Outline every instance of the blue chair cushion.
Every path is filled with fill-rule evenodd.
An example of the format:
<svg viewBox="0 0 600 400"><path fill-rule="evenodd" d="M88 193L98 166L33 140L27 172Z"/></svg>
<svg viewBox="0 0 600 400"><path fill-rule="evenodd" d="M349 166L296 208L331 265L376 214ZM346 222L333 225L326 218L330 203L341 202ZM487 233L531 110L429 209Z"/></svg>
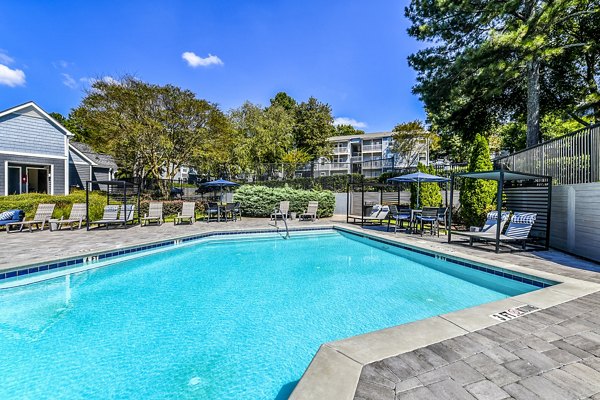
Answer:
<svg viewBox="0 0 600 400"><path fill-rule="evenodd" d="M25 214L22 210L14 209L16 210L8 210L0 215L4 215L10 213L11 216L10 219L0 219L0 226L4 226L10 223L23 221Z"/></svg>

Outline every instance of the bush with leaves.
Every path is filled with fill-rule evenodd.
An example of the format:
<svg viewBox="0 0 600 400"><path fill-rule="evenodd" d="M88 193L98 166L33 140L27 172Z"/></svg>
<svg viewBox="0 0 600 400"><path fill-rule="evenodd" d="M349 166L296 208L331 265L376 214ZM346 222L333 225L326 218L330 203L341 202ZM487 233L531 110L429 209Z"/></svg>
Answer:
<svg viewBox="0 0 600 400"><path fill-rule="evenodd" d="M438 207L442 205L442 199L441 190L439 184L434 182L421 182L419 188L419 207ZM417 191L418 183L410 183L411 199L411 208L417 208ZM421 172L433 175L435 174L435 170L433 166L426 166L421 163L418 163L417 170Z"/></svg>
<svg viewBox="0 0 600 400"><path fill-rule="evenodd" d="M290 212L300 213L305 211L309 201L319 201L318 217L328 217L333 215L335 204L335 197L333 193L329 191L307 190L300 190L288 188L271 188L263 186L249 185L244 185L237 190L234 195L234 201L241 203L242 213L247 216L254 217L269 217L274 209L278 207L281 201L290 201Z"/></svg>
<svg viewBox="0 0 600 400"><path fill-rule="evenodd" d="M86 198L85 191L78 190L68 195L54 195L35 193L12 195L0 197L0 212L12 209L19 209L24 211L28 219L33 218L39 204L44 203L56 204L53 214L53 218L68 218L73 204L76 203L86 203ZM89 209L90 219L100 219L103 213L103 209L106 204L106 199L105 195L99 192L90 192L89 198L90 202Z"/></svg>
<svg viewBox="0 0 600 400"><path fill-rule="evenodd" d="M493 181L478 179L469 179L464 179L460 193L461 217L466 226L481 226L485 220L486 213L491 210L493 204L497 193L497 183ZM474 142L468 168L468 172L473 172L488 171L493 169L488 143L485 137L481 135L477 135Z"/></svg>

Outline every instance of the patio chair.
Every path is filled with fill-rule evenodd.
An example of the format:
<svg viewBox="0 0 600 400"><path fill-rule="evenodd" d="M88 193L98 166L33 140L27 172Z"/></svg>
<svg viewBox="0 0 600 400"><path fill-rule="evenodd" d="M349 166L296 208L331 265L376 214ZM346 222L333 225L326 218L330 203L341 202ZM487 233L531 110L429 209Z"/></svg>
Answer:
<svg viewBox="0 0 600 400"><path fill-rule="evenodd" d="M12 226L20 225L19 232L22 231L24 226L27 225L30 233L32 230L32 226L35 225L37 230L43 230L45 225L52 217L53 212L56 204L39 204L36 210L35 215L33 219L28 221L12 222L5 225L6 227L7 233L10 233Z"/></svg>
<svg viewBox="0 0 600 400"><path fill-rule="evenodd" d="M57 226L57 230L61 229L63 225L69 225L71 230L73 230L74 225L78 223L78 229L81 229L82 223L86 216L86 203L74 203L71 209L70 214L68 219L61 219L56 221Z"/></svg>
<svg viewBox="0 0 600 400"><path fill-rule="evenodd" d="M122 224L123 220L119 220L119 205L108 205L104 207L102 219L94 221L90 221L90 225L98 225L98 227L105 225L108 230L109 225L114 223L121 222Z"/></svg>
<svg viewBox="0 0 600 400"><path fill-rule="evenodd" d="M135 206L130 204L126 205L121 205L119 211L119 220L121 220L122 224L126 226L127 222L131 222L134 220L134 216ZM126 210L126 216L124 219L123 216Z"/></svg>
<svg viewBox="0 0 600 400"><path fill-rule="evenodd" d="M196 221L195 214L195 202L183 202L182 207L182 211L178 213L178 214L174 219L174 225L181 224L184 220L188 220L191 225Z"/></svg>
<svg viewBox="0 0 600 400"><path fill-rule="evenodd" d="M483 234L494 235L494 239L496 234L496 229L498 221L497 215L498 215L497 211L492 211L487 213L486 221L482 227L470 227L470 231L462 232L464 231L452 231L452 234L469 237L470 239L470 243L482 236ZM502 211L501 215L500 228L500 232L502 232L506 223L510 217L510 211Z"/></svg>
<svg viewBox="0 0 600 400"><path fill-rule="evenodd" d="M500 235L500 241L506 243L520 243L524 250L528 241L532 240L529 236L531 230L536 221L537 215L536 213L519 212L515 212L507 228L505 233ZM481 235L470 235L470 243L472 246L474 238L484 241L496 241L496 233L488 231L480 234Z"/></svg>
<svg viewBox="0 0 600 400"><path fill-rule="evenodd" d="M158 225L160 225L164 222L163 215L163 202L150 202L149 205L149 210L147 214L141 219L141 225L142 227L150 223L154 222Z"/></svg>
<svg viewBox="0 0 600 400"><path fill-rule="evenodd" d="M446 207L439 207L438 210L438 225L439 225L443 224L445 232L446 231L448 230L448 208Z"/></svg>
<svg viewBox="0 0 600 400"><path fill-rule="evenodd" d="M411 212L409 207L404 206L390 205L390 210L389 214L391 216L388 220L388 224L387 231L389 231L391 220L394 219L395 223L394 231L397 232L398 230L403 228L403 222L407 220L410 224Z"/></svg>
<svg viewBox="0 0 600 400"><path fill-rule="evenodd" d="M417 220L421 225L421 231L420 229L421 236L423 236L425 224L430 226L430 234L433 235L436 231L439 238L439 230L438 207L424 207L420 215L415 216Z"/></svg>
<svg viewBox="0 0 600 400"><path fill-rule="evenodd" d="M307 208L304 212L299 215L299 219L300 221L307 220L315 221L317 218L318 205L318 201L309 201Z"/></svg>
<svg viewBox="0 0 600 400"><path fill-rule="evenodd" d="M275 209L271 215L271 220L275 220L278 218L283 218L287 219L289 215L289 208L290 202L288 201L281 201L279 206L280 207Z"/></svg>
<svg viewBox="0 0 600 400"><path fill-rule="evenodd" d="M236 220L238 216L241 221L242 218L241 208L241 204L240 202L236 202L234 205L234 214L236 218Z"/></svg>
<svg viewBox="0 0 600 400"><path fill-rule="evenodd" d="M7 232L9 228L7 225L13 223L17 223L23 221L25 214L22 210L14 209L0 213L0 227L6 226Z"/></svg>
<svg viewBox="0 0 600 400"><path fill-rule="evenodd" d="M221 214L221 209L218 203L214 202L208 202L208 205L206 209L206 221L207 223L211 221L211 220L220 222ZM210 217L215 216L215 219Z"/></svg>
<svg viewBox="0 0 600 400"><path fill-rule="evenodd" d="M348 215L348 219L353 219L352 223L357 223L357 221L361 223L365 223L374 224L379 223L381 226L389 213L390 209L389 205L383 206L378 204L373 206L372 212L367 216Z"/></svg>
<svg viewBox="0 0 600 400"><path fill-rule="evenodd" d="M229 219L233 221L236 221L235 207L235 203L227 203L224 208L222 213L226 223Z"/></svg>

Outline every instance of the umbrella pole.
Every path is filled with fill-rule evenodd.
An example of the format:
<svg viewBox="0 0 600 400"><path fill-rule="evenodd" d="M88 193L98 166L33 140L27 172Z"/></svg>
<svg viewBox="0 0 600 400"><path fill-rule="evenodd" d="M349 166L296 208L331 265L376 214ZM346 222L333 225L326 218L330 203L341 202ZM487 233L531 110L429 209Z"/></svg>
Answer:
<svg viewBox="0 0 600 400"><path fill-rule="evenodd" d="M421 208L420 207L420 182L418 179L417 184L418 182L417 191L417 209Z"/></svg>

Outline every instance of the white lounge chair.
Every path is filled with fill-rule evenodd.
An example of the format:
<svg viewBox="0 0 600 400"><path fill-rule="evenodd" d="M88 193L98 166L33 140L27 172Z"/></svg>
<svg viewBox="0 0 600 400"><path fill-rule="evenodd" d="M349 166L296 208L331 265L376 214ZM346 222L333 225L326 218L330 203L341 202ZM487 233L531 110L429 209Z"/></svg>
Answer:
<svg viewBox="0 0 600 400"><path fill-rule="evenodd" d="M22 231L25 225L27 225L30 233L32 230L32 226L35 225L36 229L43 230L45 225L52 217L53 212L56 204L39 204L36 210L35 216L32 220L17 222L6 224L6 230L9 234L12 226L20 226L19 231L20 232Z"/></svg>
<svg viewBox="0 0 600 400"><path fill-rule="evenodd" d="M300 221L304 220L308 220L315 221L317 218L318 205L318 201L309 201L307 208L305 212L299 215L299 219Z"/></svg>
<svg viewBox="0 0 600 400"><path fill-rule="evenodd" d="M160 225L164 222L163 215L163 202L150 202L149 205L149 210L147 214L141 219L141 226L144 226L150 223L154 222Z"/></svg>
<svg viewBox="0 0 600 400"><path fill-rule="evenodd" d="M276 208L271 215L271 220L275 220L278 218L283 218L287 219L289 214L289 210L290 202L288 201L281 201L278 209Z"/></svg>
<svg viewBox="0 0 600 400"><path fill-rule="evenodd" d="M389 206L374 205L372 211L368 216L348 215L348 221L353 220L352 223L356 223L358 220L361 224L366 223L374 224L377 223L382 224L385 219L386 219L389 212L390 211Z"/></svg>
<svg viewBox="0 0 600 400"><path fill-rule="evenodd" d="M195 222L195 202L183 202L182 207L182 211L178 213L174 220L174 225L181 224L184 220L188 220L191 225Z"/></svg>
<svg viewBox="0 0 600 400"><path fill-rule="evenodd" d="M520 243L524 249L528 241L530 240L529 235L537 217L536 213L515 212L513 215L505 233L500 235L499 240L505 243ZM493 228L485 232L473 232L469 237L471 246L473 243L474 239L485 241L496 241L496 232Z"/></svg>
<svg viewBox="0 0 600 400"><path fill-rule="evenodd" d="M472 245L473 240L483 236L484 237L487 235L494 235L494 239L495 238L498 219L497 215L498 215L497 211L492 211L487 213L486 221L482 227L471 227L471 231L452 231L452 234L455 235L466 236L470 238L470 242ZM502 233L506 223L510 217L510 211L502 211L501 215L500 228L500 232Z"/></svg>
<svg viewBox="0 0 600 400"><path fill-rule="evenodd" d="M74 225L78 223L78 229L81 229L82 223L86 216L86 203L75 203L73 205L68 219L61 219L56 221L57 225L57 230L61 229L63 225L69 225L71 230L73 230Z"/></svg>
<svg viewBox="0 0 600 400"><path fill-rule="evenodd" d="M90 221L90 225L98 225L98 227L104 224L108 230L109 225L115 223L119 221L119 205L108 205L104 207L102 219L94 221Z"/></svg>

